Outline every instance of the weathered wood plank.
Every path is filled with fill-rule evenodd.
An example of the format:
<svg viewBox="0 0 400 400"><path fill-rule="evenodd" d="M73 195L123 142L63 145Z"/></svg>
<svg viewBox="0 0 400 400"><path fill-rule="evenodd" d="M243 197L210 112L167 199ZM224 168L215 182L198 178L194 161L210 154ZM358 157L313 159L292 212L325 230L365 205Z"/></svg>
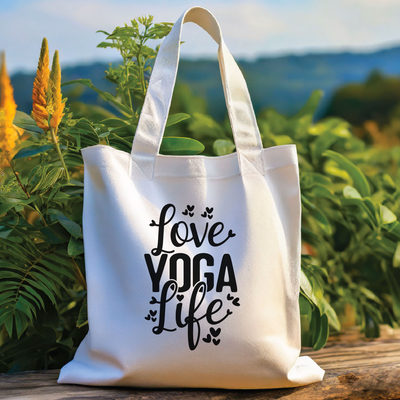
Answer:
<svg viewBox="0 0 400 400"><path fill-rule="evenodd" d="M240 391L218 390L143 390L132 388L103 388L74 385L58 385L56 381L58 374L58 370L12 374L6 377L2 376L0 386L1 390L0 398L10 400L49 400L86 399L101 400L105 399L122 400L142 400L171 399L185 400L194 398L220 400L242 399L257 400L265 399L306 400L337 399L389 400L400 399L400 364L389 364L378 367L351 368L344 373L340 370L327 370L324 380L320 383L297 388L269 390Z"/></svg>
<svg viewBox="0 0 400 400"><path fill-rule="evenodd" d="M400 399L400 339L394 339L393 335L386 336L382 339L371 341L361 341L346 343L339 341L331 340L327 347L317 352L309 350L303 350L302 354L311 356L326 372L323 382L302 387L286 389L245 391L213 390L148 390L132 388L95 387L76 385L60 385L56 382L60 370L6 374L0 374L0 399L17 400L37 400L96 399L131 400L180 399L184 400L193 398L218 400L233 399L248 399L252 400L267 399L281 399L290 400L304 399L308 400L335 399L391 400Z"/></svg>
<svg viewBox="0 0 400 400"><path fill-rule="evenodd" d="M382 364L400 363L400 340L396 339L394 340L386 340L371 342L347 343L338 343L334 345L328 346L316 352L309 350L303 350L301 355L308 355L320 365L324 369L337 369L360 368L368 366L378 366Z"/></svg>

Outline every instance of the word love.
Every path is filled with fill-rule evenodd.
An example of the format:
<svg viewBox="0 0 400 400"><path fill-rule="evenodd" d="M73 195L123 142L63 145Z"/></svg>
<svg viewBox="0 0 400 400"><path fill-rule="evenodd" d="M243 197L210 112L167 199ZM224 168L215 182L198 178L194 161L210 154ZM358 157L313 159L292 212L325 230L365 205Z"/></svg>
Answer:
<svg viewBox="0 0 400 400"><path fill-rule="evenodd" d="M237 234L234 234L230 229L225 238L219 240L215 239L222 234L224 229L224 224L221 222L217 222L209 227L208 221L206 224L202 235L200 236L195 223L190 223L189 227L185 221L181 221L174 224L171 229L170 236L170 240L174 247L179 247L183 246L187 243L193 241L197 248L203 245L207 237L209 244L213 247L217 247L222 245ZM158 242L156 247L151 250L151 254L154 256L158 256L162 253L174 253L175 250L168 250L163 248L164 242L165 226L171 222L176 213L176 207L172 204L165 205L161 211L158 225L155 221L151 222L150 226L158 226Z"/></svg>
<svg viewBox="0 0 400 400"><path fill-rule="evenodd" d="M181 285L177 290L184 293L199 282L204 280L208 291L212 290L216 285L216 291L221 292L226 285L233 292L237 292L237 287L235 275L231 257L229 254L223 254L219 264L218 274L215 285L214 273L212 269L205 272L201 275L201 263L206 267L214 267L215 261L212 255L205 253L196 254L192 259L187 253L175 253L176 250L164 249L165 237L165 226L170 224L176 213L176 207L172 204L167 204L161 211L158 225L154 220L149 226L158 226L158 246L151 250L151 254L144 254L146 263L152 282L152 288L153 292L159 292L161 279L168 262L169 264L168 272L170 280L178 281L178 274L181 278ZM221 246L231 238L237 236L230 230L224 234L224 226L222 222L216 222L210 228L208 221L205 225L203 233L200 236L194 222L187 225L183 220L172 225L170 232L170 240L173 246L180 247L189 242L193 241L196 247L200 247L208 238L208 243L213 247ZM159 256L158 261L153 258Z"/></svg>

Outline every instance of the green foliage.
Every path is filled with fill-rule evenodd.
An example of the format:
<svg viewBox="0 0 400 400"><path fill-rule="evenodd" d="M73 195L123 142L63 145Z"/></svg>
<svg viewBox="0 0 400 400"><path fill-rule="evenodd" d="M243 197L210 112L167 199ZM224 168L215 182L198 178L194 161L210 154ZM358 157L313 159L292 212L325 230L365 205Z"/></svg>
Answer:
<svg viewBox="0 0 400 400"><path fill-rule="evenodd" d="M95 87L89 79L80 79L63 84L79 84L91 88L115 108L116 114L86 105L76 106L73 113L68 107L58 132L61 151L70 176L69 182L64 177L59 156L46 135L27 114L18 112L14 123L25 130L26 139L20 143L12 162L13 168L4 170L0 184L0 372L20 371L30 369L59 368L71 359L88 328L82 221L83 199L83 163L80 149L98 144L107 145L126 152L130 151L156 52L145 44L148 40L161 38L169 32L171 24L152 24L152 16L115 29L98 47L113 47L121 53L123 64L106 70L106 78L116 86L116 94L107 93ZM398 326L400 319L400 225L397 219L399 215L400 175L397 171L400 159L398 149L380 150L369 148L352 134L349 123L339 118L328 118L313 124L313 117L322 93L316 90L305 105L295 116L288 118L272 110L264 110L257 115L264 147L293 143L297 145L301 180L303 254L302 259L300 305L303 345L318 349L324 346L330 333L339 332L352 315L367 337L378 337L380 323ZM204 100L194 96L186 86L176 87L161 151L165 154L188 154L223 155L232 153L235 149L228 118L221 124L207 114Z"/></svg>
<svg viewBox="0 0 400 400"><path fill-rule="evenodd" d="M158 51L159 45L155 50L145 44L150 39L161 39L169 33L173 23L163 23L153 24L153 16L139 17L138 20L132 20L130 26L126 24L122 27L118 27L110 34L104 31L97 31L104 33L108 42L101 42L97 47L105 48L109 47L117 49L120 53L123 59L123 64L115 68L111 67L106 73L106 79L118 85L117 90L118 96L123 104L131 104L133 96L137 97L141 101L143 101L148 84L144 76L151 73L153 63ZM141 32L139 24L143 25L144 29Z"/></svg>
<svg viewBox="0 0 400 400"><path fill-rule="evenodd" d="M320 272L315 275L324 294L322 302L331 305L344 323L349 319L349 307L353 311L354 323L359 324L367 337L379 337L379 324L388 323L393 327L399 324L399 271L395 269L396 251L399 240L400 226L397 217L399 213L398 199L400 194L398 187L397 159L392 156L397 150L380 150L367 148L365 143L353 136L346 121L336 118L328 118L313 124L311 117L316 107L309 107L318 94L314 93L305 108L292 118L286 118L271 110L266 111L259 115L259 123L262 134L264 145L295 143L298 149L302 198L302 229L303 251L309 255L308 261ZM311 297L305 290L308 285L302 277L302 294L318 308L322 317L325 313L330 327L337 332L341 327L331 310L321 303L321 290L315 290L318 285L314 278L310 283L316 298ZM318 348L322 340L314 338L318 331L310 320L310 308L302 299L303 342ZM312 314L317 326L325 324L316 315ZM310 279L308 268L303 262L302 272ZM388 175L389 169L393 173L392 177ZM396 169L391 168L395 161Z"/></svg>
<svg viewBox="0 0 400 400"><path fill-rule="evenodd" d="M152 17L130 21L132 25L117 29L99 47L111 46L120 51L124 64L106 71L106 78L116 84L116 95L102 91L94 86L89 79L79 79L63 84L68 85L77 83L89 87L115 108L118 115L112 114L98 106L96 110L85 105L75 107L75 113L80 115L79 119L67 108L58 132L60 148L71 178L67 181L62 174L63 170L59 157L50 139L31 117L18 111L14 123L25 130L26 139L20 143L12 161L12 167L2 171L0 190L0 319L0 373L30 369L59 368L71 358L87 331L87 309L82 226L83 194L83 162L80 149L99 144L110 145L117 149L130 152L152 65L157 52L145 45L146 40L163 38L169 31L172 24L152 24ZM164 139L160 150L166 154L198 154L204 150L204 146L193 138L169 137ZM168 128L188 119L190 115L179 113L169 116L167 124ZM138 107L134 107L133 97L138 99ZM139 32L139 24L144 25L144 32Z"/></svg>
<svg viewBox="0 0 400 400"><path fill-rule="evenodd" d="M102 144L107 144L123 151L130 151L140 112L148 86L148 80L152 70L159 46L154 49L146 45L148 40L160 39L167 35L172 27L172 23L159 23L153 24L153 16L132 20L130 25L125 24L124 27L118 27L110 34L104 31L97 31L106 35L106 41L100 43L97 47L104 48L110 47L119 51L123 61L122 65L112 66L106 72L106 79L116 85L116 95L101 90L93 85L90 79L78 79L63 83L63 86L74 84L81 84L95 91L104 100L114 107L118 115L108 117L104 119L88 118L90 113L93 117L93 109L81 104L80 106L75 104L75 113L87 114L79 120L69 119L71 134L78 136L76 140L81 144L81 133L87 133L88 129L93 133L92 141ZM173 140L164 139L160 150L161 154L198 154L204 150L204 146L199 142L191 138L179 139ZM178 113L169 116L167 127L188 119L190 115L182 113ZM101 114L101 107L96 108L96 118L109 114L105 109ZM86 144L86 147L97 143L92 142ZM122 114L122 118L117 117Z"/></svg>

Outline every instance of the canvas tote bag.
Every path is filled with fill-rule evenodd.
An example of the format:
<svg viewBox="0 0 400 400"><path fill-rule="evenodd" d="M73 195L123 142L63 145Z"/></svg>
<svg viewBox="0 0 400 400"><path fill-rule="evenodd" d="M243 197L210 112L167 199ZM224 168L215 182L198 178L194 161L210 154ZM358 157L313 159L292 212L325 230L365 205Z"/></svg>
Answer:
<svg viewBox="0 0 400 400"><path fill-rule="evenodd" d="M252 105L244 78L224 42L216 19L208 10L194 6L183 13L161 45L151 78L130 155L107 145L96 145L82 149L84 164L84 190L83 229L88 298L89 331L77 350L74 359L61 369L57 383L146 387L189 387L245 389L292 387L322 380L324 372L310 357L300 357L299 275L300 271L300 221L301 213L297 156L295 144L263 149ZM186 22L194 22L207 31L219 45L218 54L223 87L237 152L221 157L160 155L159 150L169 110L176 77L182 26Z"/></svg>

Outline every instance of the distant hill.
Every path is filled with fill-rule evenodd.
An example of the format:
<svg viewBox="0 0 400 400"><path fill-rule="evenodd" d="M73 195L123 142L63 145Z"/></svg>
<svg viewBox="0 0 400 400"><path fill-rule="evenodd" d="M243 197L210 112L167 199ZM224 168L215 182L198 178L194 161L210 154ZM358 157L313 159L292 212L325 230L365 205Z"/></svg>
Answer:
<svg viewBox="0 0 400 400"><path fill-rule="evenodd" d="M296 55L260 58L254 61L237 60L244 73L256 112L265 107L271 107L287 115L293 114L299 110L313 90L320 89L326 92L317 115L323 115L335 90L342 85L352 82L362 82L367 78L371 71L377 69L385 74L394 75L400 75L400 46L369 53L336 53ZM219 120L223 119L226 112L218 62L213 60L180 60L177 83L183 82L188 84L196 95L204 96L207 100L209 113ZM113 85L104 79L104 71L109 68L107 63L97 63L87 66L65 67L62 72L63 82L79 78L89 78L97 86L103 90L113 92ZM20 110L30 113L31 109L31 94L34 75L18 73L12 76L16 101ZM105 105L96 93L87 88L78 88L76 84L70 95L74 97L80 94L80 100L88 103ZM62 89L66 97L73 86Z"/></svg>

